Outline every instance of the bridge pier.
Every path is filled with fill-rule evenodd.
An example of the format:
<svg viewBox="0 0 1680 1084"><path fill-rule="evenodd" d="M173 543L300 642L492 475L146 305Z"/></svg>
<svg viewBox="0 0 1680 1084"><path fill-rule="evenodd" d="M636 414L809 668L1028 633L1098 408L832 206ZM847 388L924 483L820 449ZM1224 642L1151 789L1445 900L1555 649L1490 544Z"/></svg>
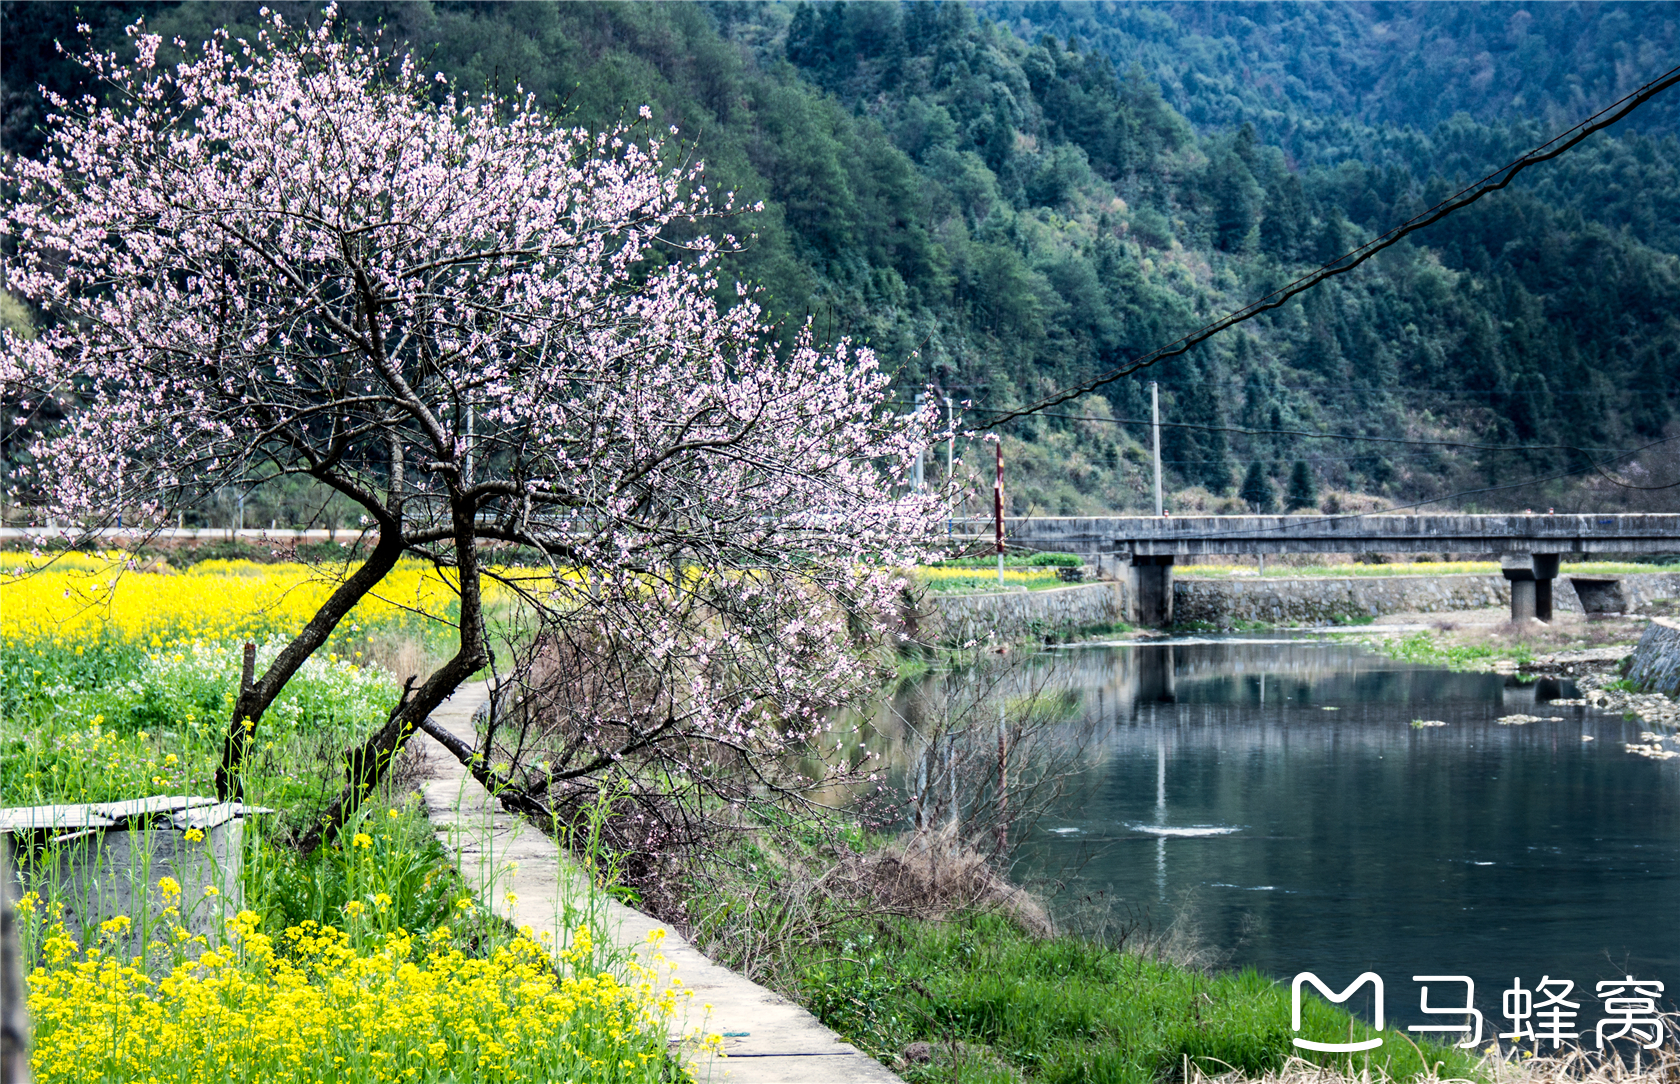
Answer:
<svg viewBox="0 0 1680 1084"><path fill-rule="evenodd" d="M1134 554L1130 568L1130 593L1135 610L1134 623L1144 627L1165 627L1173 623L1173 573L1174 557L1170 555L1145 556Z"/></svg>
<svg viewBox="0 0 1680 1084"><path fill-rule="evenodd" d="M1536 619L1536 586L1531 569L1513 568L1506 568L1501 570L1505 578L1510 581L1511 601L1511 621L1516 624Z"/></svg>
<svg viewBox="0 0 1680 1084"><path fill-rule="evenodd" d="M1513 623L1535 620L1550 622L1553 618L1553 585L1559 569L1559 554L1511 554L1502 559L1502 574L1511 584L1511 619Z"/></svg>
<svg viewBox="0 0 1680 1084"><path fill-rule="evenodd" d="M1532 568L1535 579L1535 615L1538 620L1549 622L1553 620L1553 586L1559 570L1560 554L1540 554L1532 554Z"/></svg>

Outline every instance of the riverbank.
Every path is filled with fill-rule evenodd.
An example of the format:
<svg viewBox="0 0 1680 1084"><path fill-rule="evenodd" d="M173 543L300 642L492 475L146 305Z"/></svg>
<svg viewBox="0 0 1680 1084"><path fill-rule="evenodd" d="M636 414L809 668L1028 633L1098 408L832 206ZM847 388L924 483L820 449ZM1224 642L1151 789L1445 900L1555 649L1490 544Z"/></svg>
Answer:
<svg viewBox="0 0 1680 1084"><path fill-rule="evenodd" d="M1509 618L1510 586L1493 563L1484 566L1411 564L1294 570L1315 574L1255 575L1252 569L1188 565L1173 581L1172 627L1205 631L1368 623L1374 620L1435 619L1443 615L1492 609ZM924 591L904 614L909 639L934 647L1021 642L1057 643L1129 631L1137 604L1131 584L1122 579L1034 590L979 590L969 593ZM1680 572L1655 570L1650 566L1595 562L1566 566L1554 585L1553 606L1558 618L1609 608L1633 613L1646 612L1680 595ZM1584 604L1574 583L1580 578L1590 600ZM1478 571L1444 572L1460 566Z"/></svg>
<svg viewBox="0 0 1680 1084"><path fill-rule="evenodd" d="M1281 577L1229 576L1225 578L1184 576L1174 580L1174 620L1179 623L1200 622L1214 627L1235 628L1247 623L1320 625L1393 617L1404 614L1439 614L1499 607L1509 619L1510 586L1494 565L1492 574L1416 574ZM1616 609L1636 613L1652 603L1680 595L1680 573L1664 571L1627 572L1620 564L1567 565L1554 582L1553 604L1556 615L1585 614L1590 607L1580 599L1574 580L1592 584L1615 583ZM1591 608L1602 607L1596 597ZM1394 568L1417 569L1414 564Z"/></svg>
<svg viewBox="0 0 1680 1084"><path fill-rule="evenodd" d="M941 836L923 850L878 838L840 845L838 857L812 841L743 838L735 879L687 899L675 923L624 905L588 885L578 863L551 838L505 812L455 761L438 757L421 789L438 840L466 882L477 885L500 919L559 949L584 917L684 1002L667 1017L673 1049L698 1081L889 1082L1111 1081L1150 1084L1182 1075L1260 1077L1286 1071L1295 1059L1289 990L1254 971L1212 972L1173 957L1177 942L1124 926L1116 943L1051 933L1046 920L1024 921L1037 905L991 870L984 857ZM1412 1040L1398 1029L1379 1032L1330 1003L1311 997L1304 1002L1301 1034L1383 1040L1382 1055L1357 1059L1316 1053L1314 1066L1339 1078L1428 1080L1438 1077L1488 1079L1476 1054ZM464 687L433 719L464 742L474 737L473 715L487 693L482 683Z"/></svg>
<svg viewBox="0 0 1680 1084"><path fill-rule="evenodd" d="M668 924L609 897L555 838L505 810L453 757L437 756L419 788L438 841L465 881L477 887L496 917L557 950L569 946L581 921L611 940L640 970L643 995L669 1005L662 1018L673 1054L698 1081L727 1079L738 1084L773 1084L794 1079L820 1084L892 1084L894 1076L794 1003L707 958ZM477 682L464 686L433 714L431 721L468 746L476 741L476 720L489 698L489 684Z"/></svg>
<svg viewBox="0 0 1680 1084"><path fill-rule="evenodd" d="M1112 1080L1141 1084L1221 1078L1229 1083L1312 1077L1321 1084L1383 1080L1540 1080L1570 1076L1429 1045L1417 1049L1398 1027L1383 1035L1382 1059L1298 1061L1291 1039L1289 987L1254 972L1217 971L1184 956L1172 937L1121 920L1105 926L1106 939L1051 934L995 894L972 893L956 906L941 907L940 893L977 867L973 852L952 847L947 865L918 872L880 860L894 851L862 833L839 840L745 831L739 823L730 853L720 858L734 873L723 883L693 884L673 914L638 919L633 933L665 920L710 959L704 966L756 981L775 1012L807 1010L842 1041L913 1084ZM763 1032L756 1019L719 1029L740 1060L713 1063L711 1079L751 1079L772 1061L743 1048ZM1302 1034L1375 1039L1379 1035L1326 1002L1308 996ZM545 873L521 860L516 898L507 904L530 908ZM827 1080L830 1058L801 1053L800 1073L776 1079ZM890 867L898 874L891 892L883 892L879 872ZM1584 1061L1576 1065L1573 1079L1591 1076ZM1638 1079L1664 1081L1667 1067ZM684 964L678 977L695 976L697 965Z"/></svg>
<svg viewBox="0 0 1680 1084"><path fill-rule="evenodd" d="M1664 693L1644 690L1626 675L1631 656L1654 622L1674 624L1669 615L1680 613L1680 598L1647 603L1644 614L1590 615L1559 613L1551 623L1510 623L1507 612L1497 607L1442 614L1398 614L1387 620L1393 632L1349 637L1402 660L1443 665L1455 669L1572 680L1583 695L1575 700L1550 701L1557 706L1587 706L1636 718L1657 731L1680 728L1680 703Z"/></svg>

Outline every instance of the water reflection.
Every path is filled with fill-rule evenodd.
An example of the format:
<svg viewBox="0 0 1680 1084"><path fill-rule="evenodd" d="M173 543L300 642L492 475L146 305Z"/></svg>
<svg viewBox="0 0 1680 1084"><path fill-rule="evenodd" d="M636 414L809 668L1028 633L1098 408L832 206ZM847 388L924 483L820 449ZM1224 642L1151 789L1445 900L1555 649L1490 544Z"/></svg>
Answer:
<svg viewBox="0 0 1680 1084"><path fill-rule="evenodd" d="M1277 977L1311 969L1339 988L1363 970L1375 970L1389 982L1389 1014L1400 1023L1421 1023L1412 974L1473 975L1480 1007L1497 1021L1500 993L1518 975L1529 989L1544 975L1574 979L1588 1027L1598 1016L1593 983L1626 975L1663 980L1671 997L1680 989L1680 761L1655 762L1624 752L1640 725L1553 701L1575 693L1569 683L1456 673L1389 661L1360 648L1336 644L1251 639L1059 651L1056 672L1079 706L1064 726L1077 735L1085 784L1062 799L1026 842L1025 873L1075 871L1067 899L1103 889L1118 907L1147 906L1157 922L1187 908L1204 940Z"/></svg>

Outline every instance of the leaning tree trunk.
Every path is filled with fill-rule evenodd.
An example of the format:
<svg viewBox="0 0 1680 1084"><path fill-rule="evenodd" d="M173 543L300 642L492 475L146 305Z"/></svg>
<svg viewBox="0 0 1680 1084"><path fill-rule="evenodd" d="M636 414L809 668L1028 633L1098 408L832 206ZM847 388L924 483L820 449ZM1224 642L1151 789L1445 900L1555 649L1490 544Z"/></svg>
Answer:
<svg viewBox="0 0 1680 1084"><path fill-rule="evenodd" d="M334 840L342 828L386 777L392 762L415 731L456 689L490 660L483 632L481 575L476 550L476 510L471 501L458 496L451 504L461 602L460 609L459 649L453 657L430 676L412 696L406 696L387 721L363 745L347 754L345 786L339 795L299 841L298 847L305 855Z"/></svg>
<svg viewBox="0 0 1680 1084"><path fill-rule="evenodd" d="M231 714L220 765L215 778L218 799L223 802L241 800L240 768L256 727L268 707L303 663L328 640L335 628L356 604L394 568L405 547L399 519L381 514L379 542L366 562L337 588L302 631L287 644L259 680L253 677L254 648L247 645L240 692Z"/></svg>

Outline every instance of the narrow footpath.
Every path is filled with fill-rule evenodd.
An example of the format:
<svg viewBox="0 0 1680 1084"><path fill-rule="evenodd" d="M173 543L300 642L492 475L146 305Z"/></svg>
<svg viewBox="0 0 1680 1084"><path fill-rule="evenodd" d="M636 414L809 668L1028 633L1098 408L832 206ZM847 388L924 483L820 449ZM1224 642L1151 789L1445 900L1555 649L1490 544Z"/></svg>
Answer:
<svg viewBox="0 0 1680 1084"><path fill-rule="evenodd" d="M785 998L714 963L661 922L599 894L587 904L606 928L595 931L647 960L654 952L648 934L666 931L657 951L676 967L676 976L693 994L686 1011L680 1008L670 1023L670 1040L681 1046L684 1063L694 1063L698 1081L749 1084L892 1084L900 1078ZM574 916L590 890L580 869L549 837L505 810L451 755L434 748L430 776L420 787L437 837L482 901L516 928L529 927L533 935L561 946L568 941L568 903ZM471 747L474 743L474 715L488 698L488 683L465 684L431 718ZM723 1035L723 1058L702 1052L689 1040L698 1031Z"/></svg>

